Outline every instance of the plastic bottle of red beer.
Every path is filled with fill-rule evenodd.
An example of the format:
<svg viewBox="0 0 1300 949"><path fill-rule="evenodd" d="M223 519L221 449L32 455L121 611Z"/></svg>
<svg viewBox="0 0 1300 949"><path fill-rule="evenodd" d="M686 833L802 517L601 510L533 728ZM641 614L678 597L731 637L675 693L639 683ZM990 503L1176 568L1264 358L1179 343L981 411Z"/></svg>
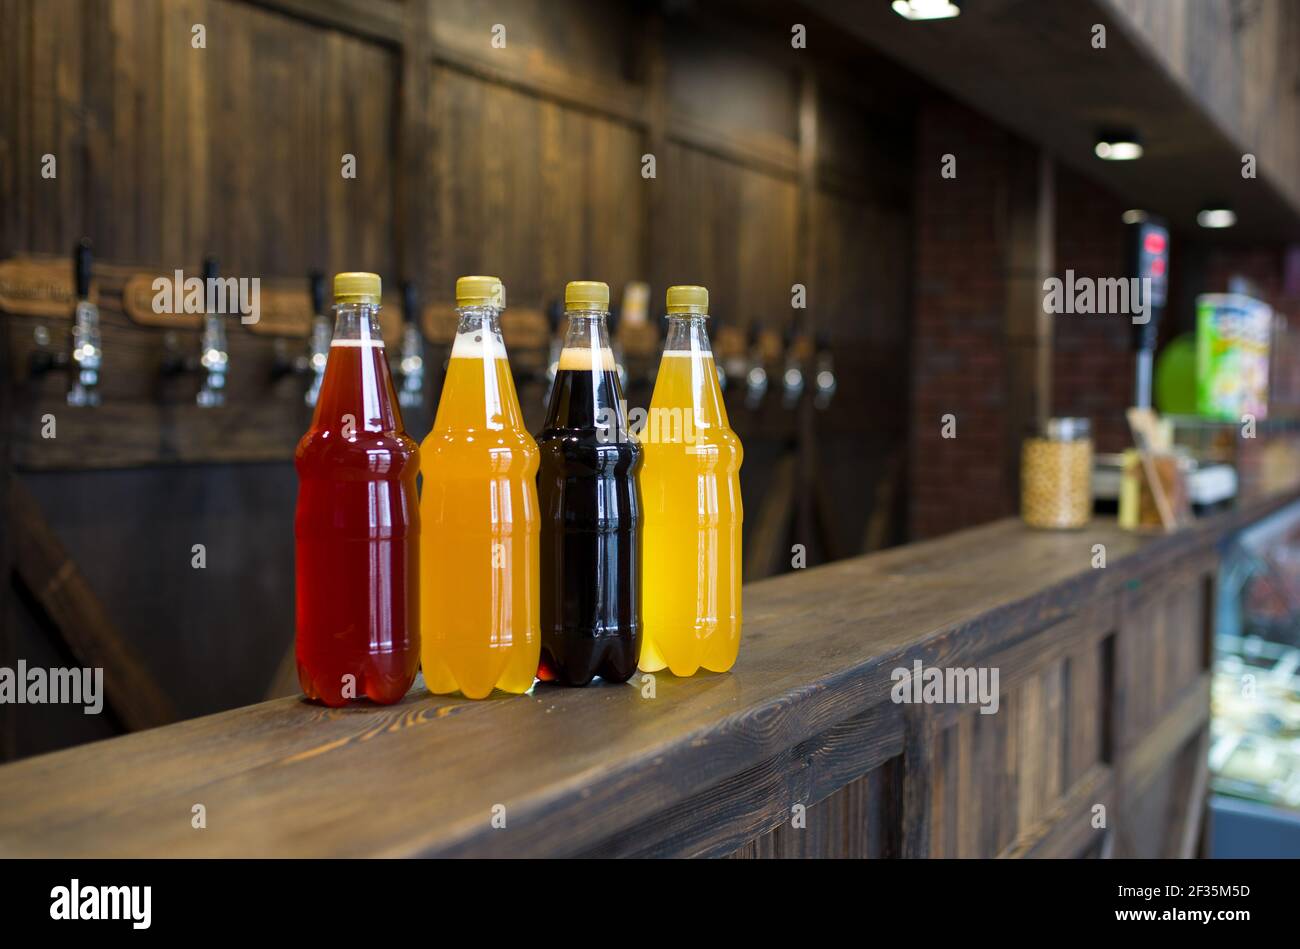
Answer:
<svg viewBox="0 0 1300 949"><path fill-rule="evenodd" d="M296 514L296 655L300 684L307 697L335 707L363 697L386 705L400 700L412 684L419 666L417 445L404 431L378 321L382 281L372 273L339 273L334 279L335 323L326 370L311 425L294 455L300 482Z"/></svg>

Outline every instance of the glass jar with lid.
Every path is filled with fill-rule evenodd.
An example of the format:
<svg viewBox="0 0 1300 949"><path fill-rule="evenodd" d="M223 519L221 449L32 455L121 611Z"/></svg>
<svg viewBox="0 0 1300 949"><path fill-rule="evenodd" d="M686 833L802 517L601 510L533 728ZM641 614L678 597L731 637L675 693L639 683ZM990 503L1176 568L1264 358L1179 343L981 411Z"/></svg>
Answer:
<svg viewBox="0 0 1300 949"><path fill-rule="evenodd" d="M1021 464L1021 511L1023 522L1032 527L1050 529L1074 529L1084 527L1091 517L1093 502L1091 482L1093 447L1090 422L1087 418L1059 417L1046 420L1022 445Z"/></svg>

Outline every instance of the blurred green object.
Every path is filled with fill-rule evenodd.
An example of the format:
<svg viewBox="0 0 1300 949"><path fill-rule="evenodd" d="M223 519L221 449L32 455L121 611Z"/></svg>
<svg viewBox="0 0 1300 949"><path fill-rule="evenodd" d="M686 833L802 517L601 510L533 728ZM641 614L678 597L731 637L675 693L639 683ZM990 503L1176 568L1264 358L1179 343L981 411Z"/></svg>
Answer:
<svg viewBox="0 0 1300 949"><path fill-rule="evenodd" d="M1197 415L1197 365L1196 338L1194 333L1185 333L1172 340L1164 347L1156 361L1155 378L1155 400L1158 411L1163 415Z"/></svg>

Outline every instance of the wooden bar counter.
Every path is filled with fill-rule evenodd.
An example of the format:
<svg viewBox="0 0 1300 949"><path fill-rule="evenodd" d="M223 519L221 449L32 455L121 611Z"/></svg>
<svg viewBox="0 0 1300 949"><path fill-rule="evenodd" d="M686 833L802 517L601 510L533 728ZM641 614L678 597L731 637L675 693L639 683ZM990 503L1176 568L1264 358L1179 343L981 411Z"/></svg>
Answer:
<svg viewBox="0 0 1300 949"><path fill-rule="evenodd" d="M1178 855L1195 850L1203 805L1217 547L1232 533L1297 499L1294 491L1208 518L1174 536L1135 536L1100 518L1079 532L1036 532L1010 519L942 538L768 580L746 587L744 642L733 672L679 680L666 673L620 686L537 687L533 695L475 702L429 695L419 683L399 706L332 710L283 699L0 766L0 856L384 856L435 855L991 856ZM998 668L999 710L986 716L975 704L898 704L891 700L892 672L919 660L927 666ZM196 804L204 806L206 828L193 827ZM1093 567L1097 544L1105 546L1106 567Z"/></svg>

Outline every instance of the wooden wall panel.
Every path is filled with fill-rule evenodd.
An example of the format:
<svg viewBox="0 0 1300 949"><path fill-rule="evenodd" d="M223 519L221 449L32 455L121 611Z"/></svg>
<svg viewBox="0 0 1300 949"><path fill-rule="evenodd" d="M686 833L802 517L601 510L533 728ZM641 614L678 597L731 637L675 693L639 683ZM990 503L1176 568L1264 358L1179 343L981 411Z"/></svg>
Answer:
<svg viewBox="0 0 1300 949"><path fill-rule="evenodd" d="M741 166L693 148L672 143L658 163L658 172L668 197L665 254L656 261L655 288L662 288L674 283L700 283L709 287L712 314L730 324L747 327L756 322L767 328L784 328L791 319L791 285L797 280L794 239L797 188L793 181Z"/></svg>
<svg viewBox="0 0 1300 949"><path fill-rule="evenodd" d="M1009 687L1004 679L998 713L983 715L977 710L963 711L954 723L940 730L933 744L932 783L928 800L932 857L970 857L999 855L1045 837L1069 796L1103 767L1101 737L1107 712L1100 679L1102 640L1090 639L1065 656L1041 663L1031 675Z"/></svg>
<svg viewBox="0 0 1300 949"><path fill-rule="evenodd" d="M598 279L609 283L616 297L625 282L645 278L639 269L646 187L640 173L641 133L620 122L567 107L509 87L481 80L445 66L435 69L432 124L438 129L439 147L430 160L429 185L437 189L438 231L429 250L430 299L451 302L456 276L490 271L504 279L511 304L539 307L562 295L567 280Z"/></svg>
<svg viewBox="0 0 1300 949"><path fill-rule="evenodd" d="M635 4L605 2L601 0L517 0L507 3L484 4L476 0L437 0L432 29L436 57L455 60L460 66L507 80L521 79L556 94L579 95L596 103L634 102L639 95L635 73L642 36L640 12ZM494 26L504 27L505 47L493 47Z"/></svg>
<svg viewBox="0 0 1300 949"><path fill-rule="evenodd" d="M1119 737L1122 745L1131 747L1153 728L1170 708L1199 686L1203 672L1201 649L1204 621L1204 594L1197 575L1190 573L1179 578L1179 582L1159 587L1138 588L1131 595L1118 638L1121 666L1127 672L1120 685L1126 702L1131 705L1131 713L1125 715L1126 729ZM1191 637L1196 637L1196 648L1186 648L1182 645Z"/></svg>
<svg viewBox="0 0 1300 949"><path fill-rule="evenodd" d="M901 762L900 758L891 758L878 767L845 785L826 798L806 808L803 827L794 827L793 819L754 839L727 856L735 859L823 857L830 858L894 858L900 855Z"/></svg>
<svg viewBox="0 0 1300 949"><path fill-rule="evenodd" d="M665 51L667 66L666 94L674 131L700 145L742 155L747 161L774 164L792 172L798 133L798 78L779 43L788 42L779 34L770 34L767 56L746 45L736 45L730 36L688 21L671 21Z"/></svg>
<svg viewBox="0 0 1300 949"><path fill-rule="evenodd" d="M225 272L254 276L303 276L310 268L394 270L392 239L396 71L393 52L365 41L231 0L57 0L22 4L15 17L30 28L30 82L17 99L23 138L12 148L21 220L6 227L4 252L66 253L80 236L90 235L100 259L194 269L205 254L215 253ZM40 156L49 151L58 157L58 179L40 180ZM357 178L346 181L339 172L345 152L357 157ZM191 26L205 25L207 49L191 48Z"/></svg>

